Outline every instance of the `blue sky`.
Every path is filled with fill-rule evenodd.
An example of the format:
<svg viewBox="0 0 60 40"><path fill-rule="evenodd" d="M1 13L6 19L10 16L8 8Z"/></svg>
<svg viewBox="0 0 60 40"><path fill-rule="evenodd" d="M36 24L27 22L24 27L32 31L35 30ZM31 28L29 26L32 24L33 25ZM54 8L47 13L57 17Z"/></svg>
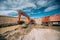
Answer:
<svg viewBox="0 0 60 40"><path fill-rule="evenodd" d="M0 15L11 16L17 16L18 12L16 11L20 9L21 10L27 14L32 18L39 18L45 16L49 16L53 14L60 14L60 0L0 0Z"/></svg>

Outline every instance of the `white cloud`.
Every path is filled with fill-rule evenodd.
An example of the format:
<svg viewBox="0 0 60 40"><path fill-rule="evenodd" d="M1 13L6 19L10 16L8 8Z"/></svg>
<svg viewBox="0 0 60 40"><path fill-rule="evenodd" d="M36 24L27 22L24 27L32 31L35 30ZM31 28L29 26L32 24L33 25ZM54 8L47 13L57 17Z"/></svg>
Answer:
<svg viewBox="0 0 60 40"><path fill-rule="evenodd" d="M20 7L22 8L31 7L35 8L36 6L32 3L28 3Z"/></svg>
<svg viewBox="0 0 60 40"><path fill-rule="evenodd" d="M0 6L0 10L5 10L7 8L3 6L1 8Z"/></svg>
<svg viewBox="0 0 60 40"><path fill-rule="evenodd" d="M4 0L2 4L1 2L0 9L1 10L9 9L14 10L23 9L28 7L37 8L37 7L34 2L36 1L32 2L31 1L33 0L6 0L5 2ZM46 6L52 2L54 1L49 1L49 2L46 0L39 0L36 2L39 6L40 4L40 7L42 7ZM3 8L2 9L2 7L3 7ZM7 9L7 7L8 7L8 8Z"/></svg>
<svg viewBox="0 0 60 40"><path fill-rule="evenodd" d="M56 1L54 0L40 0L36 3L42 7L44 7L52 4L52 2Z"/></svg>
<svg viewBox="0 0 60 40"><path fill-rule="evenodd" d="M49 7L45 9L45 12L54 11L52 10L58 9L58 5L54 5L54 6Z"/></svg>
<svg viewBox="0 0 60 40"><path fill-rule="evenodd" d="M19 6L15 8L11 8L9 9L16 10L20 9L21 10L28 7L32 7L35 8L36 7L33 3L29 3L21 6Z"/></svg>
<svg viewBox="0 0 60 40"><path fill-rule="evenodd" d="M7 15L8 17L8 14L12 13L10 12L15 12L16 14L16 11L11 10L9 11L0 11L0 15Z"/></svg>
<svg viewBox="0 0 60 40"><path fill-rule="evenodd" d="M0 10L1 9L2 10L8 9L6 7L9 7L9 8L10 9L14 10L21 9L28 7L32 7L35 8L37 6L33 3L29 2L29 0L17 0L19 1L13 0L9 0L5 1L2 3L1 4ZM4 7L4 8L1 8L2 7ZM2 6L3 5L5 6Z"/></svg>
<svg viewBox="0 0 60 40"><path fill-rule="evenodd" d="M42 7L47 5L47 1L38 1L37 4L41 6L42 6Z"/></svg>

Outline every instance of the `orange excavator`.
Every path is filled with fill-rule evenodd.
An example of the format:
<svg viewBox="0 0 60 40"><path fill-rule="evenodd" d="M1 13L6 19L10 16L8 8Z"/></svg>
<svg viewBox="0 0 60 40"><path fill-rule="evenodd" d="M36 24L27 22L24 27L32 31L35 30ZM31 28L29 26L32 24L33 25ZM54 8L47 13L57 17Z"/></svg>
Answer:
<svg viewBox="0 0 60 40"><path fill-rule="evenodd" d="M19 19L21 19L21 15L25 16L28 20L28 23L27 24L31 23L30 22L30 17L25 13L24 13L20 10L18 10L18 22L19 24L23 24L24 22Z"/></svg>
<svg viewBox="0 0 60 40"><path fill-rule="evenodd" d="M28 20L28 23L26 24L34 24L36 22L34 20L30 19L30 17L25 13L24 13L20 10L18 10L18 22L19 24L23 24L24 22L19 19L21 19L21 15L25 16Z"/></svg>

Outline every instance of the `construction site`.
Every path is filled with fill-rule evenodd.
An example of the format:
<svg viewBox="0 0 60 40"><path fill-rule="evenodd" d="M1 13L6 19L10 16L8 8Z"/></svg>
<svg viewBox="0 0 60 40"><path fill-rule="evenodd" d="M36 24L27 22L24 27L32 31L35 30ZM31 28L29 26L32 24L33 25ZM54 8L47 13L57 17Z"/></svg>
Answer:
<svg viewBox="0 0 60 40"><path fill-rule="evenodd" d="M54 14L50 16L47 16L39 18L40 19L35 18L31 19L28 15L24 13L20 10L18 10L18 17L4 16L0 15L0 40L60 40L60 14ZM25 16L25 18L22 18L21 15Z"/></svg>

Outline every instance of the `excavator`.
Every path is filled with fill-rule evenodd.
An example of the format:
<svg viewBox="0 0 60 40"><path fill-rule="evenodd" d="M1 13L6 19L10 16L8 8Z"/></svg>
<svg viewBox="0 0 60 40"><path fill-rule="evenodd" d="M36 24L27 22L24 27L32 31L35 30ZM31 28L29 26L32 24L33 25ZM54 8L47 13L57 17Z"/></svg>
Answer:
<svg viewBox="0 0 60 40"><path fill-rule="evenodd" d="M25 16L28 20L28 23L25 25L23 26L26 27L30 24L35 24L35 21L32 19L25 13L20 10L18 10L18 24L24 24L26 22L19 20L21 19L21 15Z"/></svg>

